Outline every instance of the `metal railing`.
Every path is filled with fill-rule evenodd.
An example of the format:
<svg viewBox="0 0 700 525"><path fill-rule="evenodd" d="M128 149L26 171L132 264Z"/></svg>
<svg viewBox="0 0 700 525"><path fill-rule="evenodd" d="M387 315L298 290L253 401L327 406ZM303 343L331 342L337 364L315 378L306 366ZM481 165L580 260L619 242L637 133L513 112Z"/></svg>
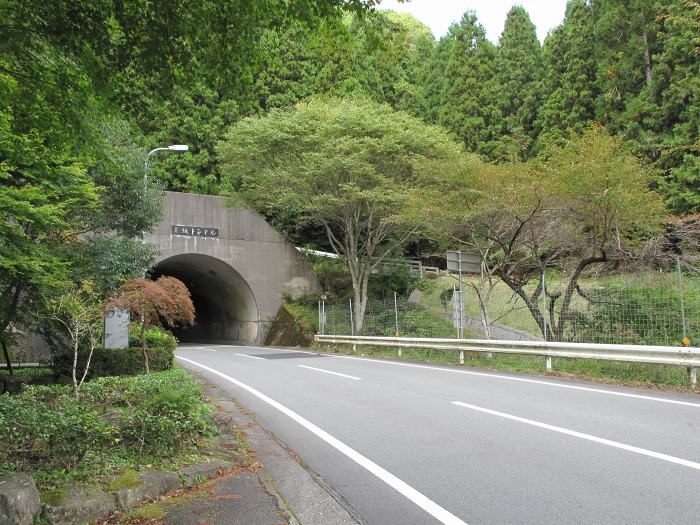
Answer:
<svg viewBox="0 0 700 525"><path fill-rule="evenodd" d="M464 352L475 352L540 356L545 357L545 369L550 372L553 367L552 358L590 359L638 363L671 365L686 367L688 371L689 382L694 389L697 385L697 369L700 365L700 348L692 347L651 346L533 341L516 341L464 339L413 338L397 337L315 335L316 343L336 344L361 345L401 348L417 348L460 351L459 362L464 365Z"/></svg>

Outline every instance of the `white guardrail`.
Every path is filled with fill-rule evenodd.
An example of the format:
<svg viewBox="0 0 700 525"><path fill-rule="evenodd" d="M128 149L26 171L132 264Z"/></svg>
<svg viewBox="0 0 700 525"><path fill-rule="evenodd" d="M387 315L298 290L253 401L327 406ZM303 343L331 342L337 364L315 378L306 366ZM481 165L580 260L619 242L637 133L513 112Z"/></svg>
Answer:
<svg viewBox="0 0 700 525"><path fill-rule="evenodd" d="M649 346L635 345L574 343L533 341L516 341L494 340L421 338L362 336L316 335L316 343L333 344L346 344L353 345L353 350L357 345L374 346L384 346L398 348L400 353L400 348L418 348L460 351L460 364L464 364L464 352L475 352L545 356L545 367L547 371L552 370L552 357L564 358L589 359L654 364L661 364L687 367L690 384L694 389L697 385L697 369L700 365L700 348L692 347Z"/></svg>

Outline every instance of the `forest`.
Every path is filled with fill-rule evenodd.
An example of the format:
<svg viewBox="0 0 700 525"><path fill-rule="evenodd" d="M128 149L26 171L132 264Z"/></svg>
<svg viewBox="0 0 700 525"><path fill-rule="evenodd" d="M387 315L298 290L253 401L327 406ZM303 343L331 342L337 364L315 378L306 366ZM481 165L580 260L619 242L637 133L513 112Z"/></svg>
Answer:
<svg viewBox="0 0 700 525"><path fill-rule="evenodd" d="M595 121L625 141L654 171L653 187L661 193L671 214L699 212L700 138L700 3L690 0L569 0L564 21L540 44L527 12L517 5L510 10L498 43L490 42L474 13L468 11L437 41L428 28L410 15L382 11L374 0L295 2L244 0L232 2L204 2L194 8L189 2L105 1L46 2L2 0L2 60L3 90L36 89L49 104L54 96L62 101L53 108L63 116L63 124L84 130L97 113L112 113L131 124L139 142L151 147L170 141L192 144L193 155L165 157L153 171L169 190L220 194L222 181L214 146L229 126L246 116L261 114L319 94L347 95L360 93L446 129L469 150L494 163L545 155L548 148L586 130Z"/></svg>

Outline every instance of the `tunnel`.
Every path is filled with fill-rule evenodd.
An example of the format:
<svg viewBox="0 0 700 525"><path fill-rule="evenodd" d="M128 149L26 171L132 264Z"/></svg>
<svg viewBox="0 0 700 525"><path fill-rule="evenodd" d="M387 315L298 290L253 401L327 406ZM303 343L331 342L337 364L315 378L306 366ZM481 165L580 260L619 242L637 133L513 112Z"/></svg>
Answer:
<svg viewBox="0 0 700 525"><path fill-rule="evenodd" d="M167 257L156 264L151 273L153 280L164 275L179 278L190 291L195 310L195 327L176 327L171 330L181 342L231 342L252 343L257 342L260 326L260 321L257 303L249 285L237 271L224 261L207 255L189 253Z"/></svg>

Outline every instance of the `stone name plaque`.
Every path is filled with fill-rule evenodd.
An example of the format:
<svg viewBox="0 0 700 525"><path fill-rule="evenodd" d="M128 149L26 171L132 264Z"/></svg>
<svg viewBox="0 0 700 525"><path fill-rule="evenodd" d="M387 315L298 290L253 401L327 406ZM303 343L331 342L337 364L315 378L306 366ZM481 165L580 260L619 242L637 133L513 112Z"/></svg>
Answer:
<svg viewBox="0 0 700 525"><path fill-rule="evenodd" d="M128 348L129 344L129 325L130 315L128 310L124 309L114 309L108 311L105 316L104 323L103 347L109 349L121 349Z"/></svg>
<svg viewBox="0 0 700 525"><path fill-rule="evenodd" d="M171 225L171 231L172 235L198 237L219 238L219 232L218 228L201 227L181 225Z"/></svg>

